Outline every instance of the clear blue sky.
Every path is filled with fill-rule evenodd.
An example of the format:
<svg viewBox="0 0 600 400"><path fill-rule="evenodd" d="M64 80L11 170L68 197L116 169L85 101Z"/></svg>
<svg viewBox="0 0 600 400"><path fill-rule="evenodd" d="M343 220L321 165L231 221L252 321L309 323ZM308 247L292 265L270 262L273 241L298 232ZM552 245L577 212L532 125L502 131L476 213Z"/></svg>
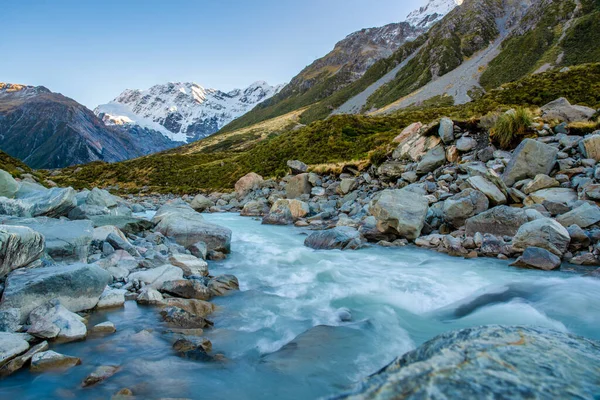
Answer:
<svg viewBox="0 0 600 400"><path fill-rule="evenodd" d="M109 101L126 88L143 88L169 81L194 81L204 86L227 90L248 85L257 80L265 80L272 84L287 82L306 65L331 50L336 42L355 30L403 20L409 12L424 4L423 0L188 0L1 0L0 5L0 81L44 86L73 98L91 108Z"/></svg>

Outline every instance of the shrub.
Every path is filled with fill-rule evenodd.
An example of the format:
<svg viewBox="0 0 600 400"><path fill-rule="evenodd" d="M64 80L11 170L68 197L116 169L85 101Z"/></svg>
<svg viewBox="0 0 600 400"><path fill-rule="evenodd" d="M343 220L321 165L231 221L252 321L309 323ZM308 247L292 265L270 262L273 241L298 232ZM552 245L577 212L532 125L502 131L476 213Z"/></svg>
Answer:
<svg viewBox="0 0 600 400"><path fill-rule="evenodd" d="M531 113L526 108L516 108L518 109L508 111L500 116L490 131L490 135L492 139L497 145L503 149L509 149L520 142L531 130L531 126L533 122Z"/></svg>

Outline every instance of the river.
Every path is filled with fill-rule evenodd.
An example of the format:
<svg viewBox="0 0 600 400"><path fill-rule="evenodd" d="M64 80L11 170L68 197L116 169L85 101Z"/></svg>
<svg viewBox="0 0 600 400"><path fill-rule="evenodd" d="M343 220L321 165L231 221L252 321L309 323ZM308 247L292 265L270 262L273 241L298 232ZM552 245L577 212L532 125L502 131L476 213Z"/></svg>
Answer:
<svg viewBox="0 0 600 400"><path fill-rule="evenodd" d="M118 333L103 337L90 337L86 341L52 346L52 350L82 358L82 364L65 372L36 374L24 370L0 382L0 399L106 399L122 388L128 388L141 398L154 399L164 397L226 399L314 399L339 392L390 362L396 357L444 331L485 324L515 324L544 326L600 340L600 281L568 271L552 272L525 270L508 266L509 262L493 259L461 259L414 247L386 248L375 246L357 251L315 251L303 246L306 232L297 228L260 225L260 221L231 214L208 214L206 219L233 229L232 253L226 261L209 263L211 274L234 274L240 279L240 293L213 300L219 309L210 317L216 326L204 334L213 342L213 353L223 354L224 360L207 363L179 358L174 354L156 308L139 306L130 300L123 309L93 313L89 326L108 320L116 325ZM121 371L97 387L82 389L80 383L96 366L109 364L120 365Z"/></svg>

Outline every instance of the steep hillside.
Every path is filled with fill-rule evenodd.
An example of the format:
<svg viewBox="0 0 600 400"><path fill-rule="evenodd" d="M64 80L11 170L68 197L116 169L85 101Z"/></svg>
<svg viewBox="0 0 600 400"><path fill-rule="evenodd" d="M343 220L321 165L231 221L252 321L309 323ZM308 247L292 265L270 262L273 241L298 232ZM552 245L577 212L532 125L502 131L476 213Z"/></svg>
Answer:
<svg viewBox="0 0 600 400"><path fill-rule="evenodd" d="M154 86L147 90L126 90L109 103L98 106L94 111L107 125L134 125L158 131L171 140L182 142L192 142L211 135L228 123L252 109L255 105L270 98L281 90L284 85L272 86L263 81L254 83L245 89L237 89L227 92L214 89L207 89L195 83L170 83Z"/></svg>
<svg viewBox="0 0 600 400"><path fill-rule="evenodd" d="M138 191L144 186L153 191L166 192L189 193L205 190L231 188L238 178L253 170L267 177L284 175L287 169L286 161L290 159L300 159L310 164L343 163L368 164L370 158L377 159L378 155L385 154L391 147L391 140L405 127L413 122L420 121L426 123L445 115L468 122L491 111L508 108L514 105L540 105L562 96L566 97L574 103L600 108L600 63L571 68L565 72L553 71L532 76L490 92L477 101L459 106L425 107L414 107L385 116L370 117L359 115L340 115L302 127L296 124L297 113L284 118L261 124L247 130L219 134L201 141L163 153L115 164L93 163L76 170L72 168L63 170L59 176L53 177L59 183L78 187L115 185L126 191ZM243 137L244 132L255 134L269 126L278 128L263 137L252 139L245 143L233 139ZM278 130L287 125L293 128ZM211 144L204 147L204 140Z"/></svg>
<svg viewBox="0 0 600 400"><path fill-rule="evenodd" d="M42 87L38 87L0 83L0 148L11 156L18 158L33 168L57 168L100 160L111 162L120 161L173 147L177 144L157 132L146 129L135 129L131 131L120 127L106 127L90 110L71 99Z"/></svg>
<svg viewBox="0 0 600 400"><path fill-rule="evenodd" d="M377 65L377 61L390 57L405 44L414 40L426 31L457 5L456 0L429 0L424 6L409 15L406 22L394 23L378 28L365 29L351 34L336 44L331 52L306 67L285 86L279 94L260 104L249 113L227 125L222 131L231 131L296 110L327 98L361 78L369 69Z"/></svg>

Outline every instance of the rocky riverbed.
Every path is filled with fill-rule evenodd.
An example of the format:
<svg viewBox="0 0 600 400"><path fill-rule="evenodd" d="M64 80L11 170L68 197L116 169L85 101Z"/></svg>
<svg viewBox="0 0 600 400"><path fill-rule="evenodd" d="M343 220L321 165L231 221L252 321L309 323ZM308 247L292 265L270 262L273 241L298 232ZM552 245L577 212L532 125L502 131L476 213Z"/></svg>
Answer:
<svg viewBox="0 0 600 400"><path fill-rule="evenodd" d="M432 372L453 361L436 353L445 348L470 348L463 340L465 334L493 347L522 336L524 343L546 340L547 346L528 345L525 352L512 345L494 357L507 360L501 370L489 370L517 378L499 378L488 390L516 381L522 398L532 393L536 379L528 380L508 364L541 374L539 367L524 358L524 354L543 354L562 369L559 354L546 355L548 346L578 350L574 360L595 369L600 365L597 342L568 335L568 331L596 339L591 328L599 322L597 279L600 251L600 131L585 136L571 135L567 123L553 125L538 120L537 133L510 152L495 149L486 134L445 118L431 125L412 124L396 137L397 146L381 164L362 172L349 168L340 175L318 175L299 160L289 160L290 174L278 182L251 172L238 181L233 192L177 197L164 195L119 197L99 188L77 192L71 188L43 187L30 175L17 180L0 169L0 376L0 390L16 374L22 382L35 374L64 378L69 384L52 383L54 397L113 395L120 398L138 394L146 398L178 395L175 384L163 393L154 384L141 388L131 374L156 379L159 375L140 373L131 357L99 357L100 351L82 352L89 340L98 349L107 346L113 354L128 351L125 342L161 343L152 360L168 355L181 359L165 372L172 373L188 363L226 367L259 352L260 362L272 366L268 373L245 372L246 388L251 391L267 385L274 394L290 398L290 393L262 382L282 373L293 391L309 386L301 398L334 394L390 362L390 351L398 355L444 331L494 323L540 325L551 331L515 327L485 328L445 335L397 361L349 396L391 398L398 395L396 371L414 384L414 363L427 363ZM546 118L577 119L587 111L559 100L543 109ZM567 394L582 376L567 372L548 378L556 396ZM240 340L239 333L229 338L217 335L224 325L235 331L255 332L242 351L229 343ZM419 397L427 387L459 389L433 375L432 380L416 385L405 394ZM306 296L291 317L287 312L290 302L271 303L262 297L296 298L298 289ZM240 212L254 228L241 225L238 233L223 212ZM562 310L551 293L583 293ZM425 301L421 308L388 299L400 293ZM600 385L593 381L576 387L578 396L588 398ZM484 314L497 304L506 305L518 318L505 318L496 313ZM396 267L404 273L389 284L363 287L364 283L387 281ZM135 324L122 318L97 318L123 308ZM481 275L485 264L501 268L494 280ZM430 282L450 279L450 270L463 282L437 287ZM351 302L336 294L353 286L360 287ZM350 357L343 360L321 349L329 344ZM391 313L381 320L375 306L391 307ZM266 329L285 315L283 331ZM452 381L470 380L474 375L466 369ZM324 264L327 268L316 275L307 267ZM442 264L443 270L423 261L430 257ZM562 280L583 274L591 277L570 279L566 292ZM225 390L212 397L224 398L236 392ZM476 388L455 394L474 397ZM356 350L365 342L370 356ZM524 303L535 310L519 314ZM419 334L410 324L425 324ZM374 300L383 289L387 300ZM244 236L236 250L235 234ZM365 339L374 328L376 341ZM337 371L336 362L352 367ZM11 386L9 394L18 396L18 387ZM184 395L194 398L194 391L188 387ZM262 270L247 273L258 264ZM258 238L250 233L260 227ZM484 289L494 283L506 285Z"/></svg>

